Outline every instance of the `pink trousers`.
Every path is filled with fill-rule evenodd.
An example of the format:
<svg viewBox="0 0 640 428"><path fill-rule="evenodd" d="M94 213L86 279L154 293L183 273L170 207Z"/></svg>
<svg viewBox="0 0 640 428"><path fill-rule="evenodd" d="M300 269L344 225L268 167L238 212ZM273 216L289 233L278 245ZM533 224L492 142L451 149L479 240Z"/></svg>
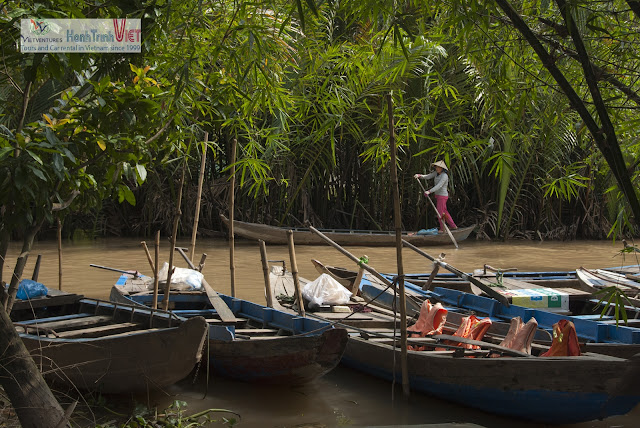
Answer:
<svg viewBox="0 0 640 428"><path fill-rule="evenodd" d="M451 228L456 229L457 227L447 209L447 203L448 197L446 196L434 195L436 199L436 204L437 210L440 214L442 218ZM440 226L440 230L444 231L445 230L443 222L439 218Z"/></svg>

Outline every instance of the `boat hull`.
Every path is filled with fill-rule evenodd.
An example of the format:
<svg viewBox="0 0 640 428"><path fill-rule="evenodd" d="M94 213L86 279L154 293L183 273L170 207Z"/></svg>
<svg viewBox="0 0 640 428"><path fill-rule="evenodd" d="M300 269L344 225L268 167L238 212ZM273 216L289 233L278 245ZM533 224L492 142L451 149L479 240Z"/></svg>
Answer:
<svg viewBox="0 0 640 428"><path fill-rule="evenodd" d="M292 229L294 242L300 245L326 245L326 241L318 235L308 229L279 227L254 223L250 223L234 220L234 234L250 240L263 240L267 244L284 245L288 243L287 231ZM341 246L396 246L396 232L333 230L320 229L323 234ZM432 246L451 245L452 241L448 234L424 235L410 235L403 233L402 238L415 246ZM467 239L476 226L468 226L450 231L457 242ZM221 216L223 223L229 228L229 221L226 217Z"/></svg>
<svg viewBox="0 0 640 428"><path fill-rule="evenodd" d="M208 354L209 365L215 374L232 379L249 382L271 384L300 384L312 381L330 371L338 365L346 346L348 335L346 329L334 328L327 322L310 319L283 312L254 303L219 294L238 319L260 328L249 328L249 326L211 322L209 326ZM191 316L195 314L204 314L209 320L215 316L204 293L183 292L170 294L170 305L174 308L173 312L181 316ZM114 301L127 302L146 306L150 305L151 297L148 293L127 295L122 286L117 285L112 288L110 299Z"/></svg>
<svg viewBox="0 0 640 428"><path fill-rule="evenodd" d="M257 341L239 341L230 346L228 342L210 341L210 365L216 373L225 377L252 383L279 384L303 384L311 381L331 371L339 362L345 349L347 338L346 331L341 329L330 329L319 335L310 336L276 337L268 338Z"/></svg>
<svg viewBox="0 0 640 428"><path fill-rule="evenodd" d="M111 394L145 392L151 389L162 389L187 377L200 360L207 329L206 321L200 316L182 322L175 327L152 328L129 332L123 332L96 337L75 338L55 337L75 333L59 331L45 336L29 333L33 329L44 325L49 318L40 319L38 324L28 324L27 333L20 333L20 337L46 379L53 384ZM82 330L76 330L77 335L82 335Z"/></svg>
<svg viewBox="0 0 640 428"><path fill-rule="evenodd" d="M640 375L640 355L628 360L605 356L532 358L509 357L493 358L454 358L433 352L407 351L407 366L411 389L493 413L549 424L575 423L626 414L640 402L640 393L632 386ZM344 365L384 379L398 382L402 379L399 353L390 346L352 337L349 341L342 361ZM399 354L394 359L394 351Z"/></svg>

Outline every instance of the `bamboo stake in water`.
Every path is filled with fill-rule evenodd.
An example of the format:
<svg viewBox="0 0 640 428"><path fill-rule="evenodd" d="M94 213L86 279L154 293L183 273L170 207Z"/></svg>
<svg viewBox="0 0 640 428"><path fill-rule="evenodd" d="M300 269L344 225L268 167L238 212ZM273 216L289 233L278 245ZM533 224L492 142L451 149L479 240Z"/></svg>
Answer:
<svg viewBox="0 0 640 428"><path fill-rule="evenodd" d="M292 230L288 230L287 233L289 251L291 266L291 270L294 282L295 292L299 309L299 314L303 316L306 315L304 307L304 303L300 288L295 250Z"/></svg>
<svg viewBox="0 0 640 428"><path fill-rule="evenodd" d="M404 283L404 277L402 253L402 238L401 215L397 173L396 154L396 148L392 96L388 93L387 101L389 120L389 132L391 157L390 161L393 197L394 205L394 213L396 241L397 268L399 279L398 285L401 326L401 368L403 393L407 398L410 394L407 363L407 352L408 348L407 337L406 308L406 299Z"/></svg>
<svg viewBox="0 0 640 428"><path fill-rule="evenodd" d="M195 213L191 241L191 246L190 259L194 260L196 240L198 227L202 192L205 169L206 161L207 148L208 136L208 132L205 132L204 141L202 152L202 157L199 176L198 186Z"/></svg>
<svg viewBox="0 0 640 428"><path fill-rule="evenodd" d="M232 142L231 160L230 179L229 204L229 221L230 225L229 230L229 239L230 261L230 276L231 296L235 298L235 254L234 247L235 243L234 238L234 201L235 179L235 168L236 154L237 140L234 138Z"/></svg>
<svg viewBox="0 0 640 428"><path fill-rule="evenodd" d="M158 294L158 284L159 286L158 274L159 266L158 268L159 260L160 234L160 229L156 233L155 242L154 249L155 247L154 262L154 267L153 272L154 278L153 291L152 308L157 310Z"/></svg>
<svg viewBox="0 0 640 428"><path fill-rule="evenodd" d="M62 238L61 239L62 233L62 228L60 219L57 219L57 230L58 252L58 264L59 270L58 274L59 284L59 290L62 290L62 242L61 244Z"/></svg>

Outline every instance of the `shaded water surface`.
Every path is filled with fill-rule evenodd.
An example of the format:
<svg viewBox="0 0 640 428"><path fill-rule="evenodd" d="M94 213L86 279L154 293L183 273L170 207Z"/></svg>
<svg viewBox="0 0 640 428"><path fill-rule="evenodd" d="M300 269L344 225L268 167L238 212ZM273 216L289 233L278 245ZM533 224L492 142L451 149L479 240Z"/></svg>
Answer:
<svg viewBox="0 0 640 428"><path fill-rule="evenodd" d="M214 378L207 384L202 367L196 382L189 378L170 388L166 393L138 399L163 408L176 399L188 401L188 413L210 408L225 408L241 413L242 419L238 426L249 427L340 426L387 426L455 423L471 423L488 427L533 427L538 425L492 415L416 393L405 399L399 386L339 366L333 372L307 385L294 387L252 385ZM503 243L464 241L457 250L451 246L422 248L434 256L445 253L445 262L468 273L487 264L497 268L516 268L520 271L551 271L572 270L581 266L594 268L638 264L638 259L618 254L623 245L607 241L529 242L520 241ZM151 268L138 238L63 243L62 268L62 289L105 300L119 273L88 266L92 264L124 270L137 270L150 276ZM236 240L234 264L236 297L264 304L263 275L258 244ZM203 272L209 283L220 292L231 295L230 252L224 239L200 239L197 244L194 259L199 260L202 253L208 254ZM330 246L296 246L296 258L300 276L313 280L319 275L309 261L314 257L325 264L353 268L354 264L345 256ZM37 254L43 255L38 280L51 288L58 288L58 256L56 242L40 242L35 245L24 275L30 278ZM370 265L380 272L398 272L395 248L346 247L355 257L368 256ZM640 405L628 415L570 426L575 428L598 427L640 427ZM431 271L431 262L406 248L402 254L405 274ZM291 266L287 246L267 246L268 260L285 260L287 266ZM11 246L3 277L6 282L21 247L16 243ZM161 263L168 260L168 240L162 240L160 255ZM174 265L187 267L177 253L174 258ZM153 255L153 242L149 240L148 245ZM189 242L183 241L178 244L187 247ZM133 399L126 397L125 403Z"/></svg>

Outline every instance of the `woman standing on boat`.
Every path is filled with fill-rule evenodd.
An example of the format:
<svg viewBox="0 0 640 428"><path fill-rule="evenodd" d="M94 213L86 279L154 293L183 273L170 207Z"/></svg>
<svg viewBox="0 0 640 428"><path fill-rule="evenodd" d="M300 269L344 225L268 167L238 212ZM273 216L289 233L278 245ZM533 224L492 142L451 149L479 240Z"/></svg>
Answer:
<svg viewBox="0 0 640 428"><path fill-rule="evenodd" d="M421 174L415 174L414 179L429 179L434 178L434 186L430 189L424 192L425 197L429 197L429 195L433 193L436 199L436 207L439 214L440 212L439 220L440 226L439 233L444 233L445 227L443 223L443 219L449 225L451 229L457 229L456 225L447 209L448 191L448 169L444 161L440 160L431 164L435 167L435 171L425 175Z"/></svg>

